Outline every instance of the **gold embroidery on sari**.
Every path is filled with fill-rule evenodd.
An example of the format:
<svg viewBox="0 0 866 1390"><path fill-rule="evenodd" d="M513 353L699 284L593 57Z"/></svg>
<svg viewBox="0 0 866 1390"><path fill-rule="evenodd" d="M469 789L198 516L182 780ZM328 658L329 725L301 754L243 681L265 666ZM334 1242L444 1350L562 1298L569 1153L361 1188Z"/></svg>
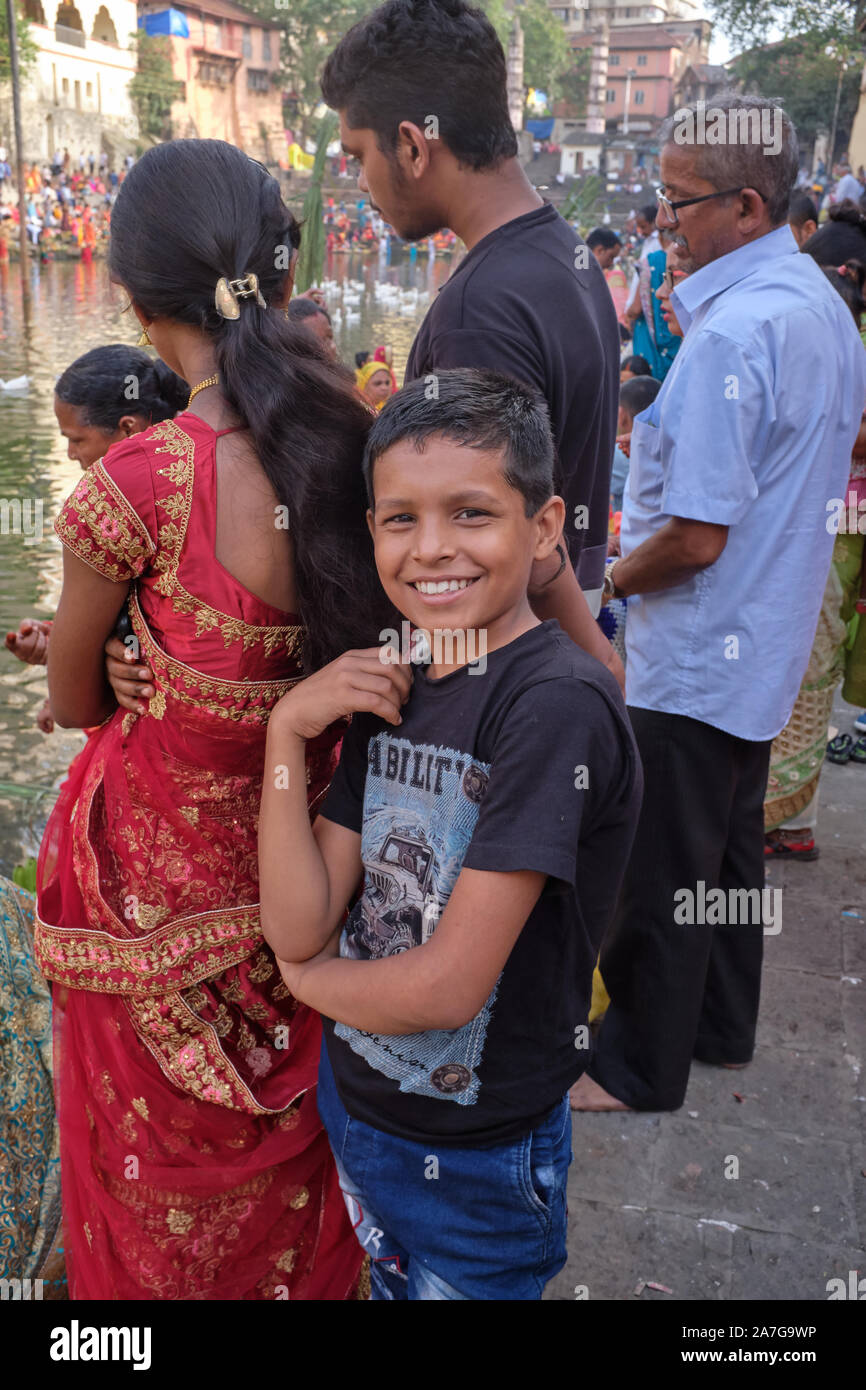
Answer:
<svg viewBox="0 0 866 1390"><path fill-rule="evenodd" d="M169 599L176 613L195 616L196 636L214 629L220 631L226 649L236 641L241 641L245 651L261 643L267 656L284 647L288 657L296 654L302 642L304 630L302 625L249 624L237 616L224 613L188 591L179 579L178 571L192 504L195 443L174 421L165 421L151 430L151 438L164 441L156 452L171 456L167 466L157 469L158 474L169 479L180 491L156 502L171 519L159 528L157 553L151 567L161 575L153 586L158 592Z"/></svg>
<svg viewBox="0 0 866 1390"><path fill-rule="evenodd" d="M64 545L104 577L114 582L128 580L144 570L147 559L154 553L154 544L144 523L125 496L117 487L100 461L84 473L55 521L55 530Z"/></svg>

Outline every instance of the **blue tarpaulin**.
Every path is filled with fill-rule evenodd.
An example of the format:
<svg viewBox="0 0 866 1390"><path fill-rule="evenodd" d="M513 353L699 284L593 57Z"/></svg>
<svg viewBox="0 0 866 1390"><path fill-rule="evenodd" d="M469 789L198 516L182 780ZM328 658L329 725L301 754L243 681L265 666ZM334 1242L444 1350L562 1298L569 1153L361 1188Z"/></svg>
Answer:
<svg viewBox="0 0 866 1390"><path fill-rule="evenodd" d="M553 130L554 118L527 119L524 123L526 129L536 138L543 141L549 139Z"/></svg>
<svg viewBox="0 0 866 1390"><path fill-rule="evenodd" d="M171 35L186 38L190 37L189 25L184 14L177 10L170 8L163 11L142 15L138 21L138 27L143 28L148 35Z"/></svg>

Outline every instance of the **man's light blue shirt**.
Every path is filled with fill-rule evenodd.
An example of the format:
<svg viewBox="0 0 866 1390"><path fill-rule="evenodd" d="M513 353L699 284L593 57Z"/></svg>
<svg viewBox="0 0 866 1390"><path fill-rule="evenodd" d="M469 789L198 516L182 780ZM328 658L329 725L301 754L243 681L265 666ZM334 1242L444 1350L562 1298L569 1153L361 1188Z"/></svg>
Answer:
<svg viewBox="0 0 866 1390"><path fill-rule="evenodd" d="M787 724L811 650L833 547L827 504L846 495L852 449L866 398L866 356L850 310L811 257L801 254L787 224L707 265L679 283L671 301L686 337L654 403L634 420L622 524L622 554L627 555L675 516L728 526L727 543L717 562L678 587L629 599L626 629L628 704L691 717L750 741L770 740Z"/></svg>

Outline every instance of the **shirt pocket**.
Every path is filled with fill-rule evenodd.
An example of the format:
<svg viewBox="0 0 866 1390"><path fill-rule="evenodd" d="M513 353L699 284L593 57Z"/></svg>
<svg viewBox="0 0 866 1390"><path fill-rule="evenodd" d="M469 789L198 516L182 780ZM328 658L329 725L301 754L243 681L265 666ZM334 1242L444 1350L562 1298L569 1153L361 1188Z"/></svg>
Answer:
<svg viewBox="0 0 866 1390"><path fill-rule="evenodd" d="M629 500L647 511L658 512L661 508L661 500L663 488L662 449L661 431L657 424L651 423L649 419L638 416L633 421L630 448L630 468L626 489ZM652 415L650 410L644 415Z"/></svg>

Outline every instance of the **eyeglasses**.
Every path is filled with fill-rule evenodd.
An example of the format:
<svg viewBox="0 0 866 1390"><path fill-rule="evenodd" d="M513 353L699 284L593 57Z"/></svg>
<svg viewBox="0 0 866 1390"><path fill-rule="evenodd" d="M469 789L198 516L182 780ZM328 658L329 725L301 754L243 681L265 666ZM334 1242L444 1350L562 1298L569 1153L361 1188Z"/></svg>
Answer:
<svg viewBox="0 0 866 1390"><path fill-rule="evenodd" d="M667 219L674 226L678 225L678 209L720 197L727 196L743 191L744 186L737 187L683 200L672 201L665 196L660 186L655 191L656 198ZM767 201L766 196L755 190L763 201Z"/></svg>

